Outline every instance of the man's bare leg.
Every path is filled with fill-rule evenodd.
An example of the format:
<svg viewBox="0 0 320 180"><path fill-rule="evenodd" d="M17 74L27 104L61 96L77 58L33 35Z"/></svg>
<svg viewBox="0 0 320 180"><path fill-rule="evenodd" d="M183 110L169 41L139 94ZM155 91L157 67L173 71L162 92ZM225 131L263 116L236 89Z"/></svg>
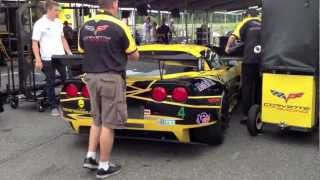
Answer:
<svg viewBox="0 0 320 180"><path fill-rule="evenodd" d="M101 129L101 127L99 127L93 124L91 127L90 131L89 144L88 148L88 152L95 152L97 151L97 147L99 142L100 133Z"/></svg>
<svg viewBox="0 0 320 180"><path fill-rule="evenodd" d="M101 128L93 124L92 125L90 131L89 141L88 150L86 157L84 161L83 167L86 168L91 169L89 170L94 170L98 168L98 164L96 160L97 158L97 147L99 143L99 140Z"/></svg>
<svg viewBox="0 0 320 180"><path fill-rule="evenodd" d="M114 139L114 130L110 128L104 127L102 127L100 137L100 162L108 162L110 158L111 152L113 147Z"/></svg>
<svg viewBox="0 0 320 180"><path fill-rule="evenodd" d="M104 127L102 127L100 137L100 158L98 170L96 176L98 179L102 179L116 174L120 172L121 167L120 165L112 164L109 162L111 153L113 147L114 139L114 130L110 128Z"/></svg>

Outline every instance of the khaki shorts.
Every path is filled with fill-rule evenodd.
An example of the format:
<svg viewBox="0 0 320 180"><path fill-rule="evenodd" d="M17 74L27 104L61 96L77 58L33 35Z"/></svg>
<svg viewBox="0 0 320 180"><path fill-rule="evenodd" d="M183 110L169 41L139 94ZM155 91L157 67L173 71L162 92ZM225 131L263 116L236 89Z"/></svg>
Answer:
<svg viewBox="0 0 320 180"><path fill-rule="evenodd" d="M113 73L90 73L85 76L84 80L86 81L88 88L90 96L91 106L91 113L93 117L93 124L99 127L101 126L110 128L115 129L123 129L126 123L128 117L127 112L126 94L126 90L125 83L121 75Z"/></svg>

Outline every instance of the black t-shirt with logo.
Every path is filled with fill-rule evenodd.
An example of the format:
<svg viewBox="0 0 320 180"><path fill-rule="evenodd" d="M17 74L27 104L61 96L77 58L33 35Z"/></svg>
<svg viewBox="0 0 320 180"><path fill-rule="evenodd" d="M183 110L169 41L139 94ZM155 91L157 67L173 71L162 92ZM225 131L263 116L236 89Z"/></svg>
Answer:
<svg viewBox="0 0 320 180"><path fill-rule="evenodd" d="M113 72L124 73L126 69L127 61L127 55L134 53L137 49L135 42L128 27L125 23L105 11L104 13L97 14L97 15L85 23L81 28L79 32L79 51L84 53L84 63L83 68L84 72L89 73L94 73Z"/></svg>
<svg viewBox="0 0 320 180"><path fill-rule="evenodd" d="M261 45L261 22L260 18L248 18L241 22L233 33L233 35L240 39L244 44L244 58L243 62L246 63L259 63L261 55L260 53L255 53L254 50L256 46Z"/></svg>

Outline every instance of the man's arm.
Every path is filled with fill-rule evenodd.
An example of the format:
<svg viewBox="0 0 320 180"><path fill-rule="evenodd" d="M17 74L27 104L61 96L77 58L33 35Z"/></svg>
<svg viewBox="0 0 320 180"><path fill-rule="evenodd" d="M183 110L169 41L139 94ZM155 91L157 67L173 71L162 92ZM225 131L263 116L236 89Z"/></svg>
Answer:
<svg viewBox="0 0 320 180"><path fill-rule="evenodd" d="M32 47L33 53L35 57L35 65L36 69L37 69L41 70L43 68L43 64L42 63L40 53L39 42L35 40L33 40L32 43Z"/></svg>
<svg viewBox="0 0 320 180"><path fill-rule="evenodd" d="M138 51L135 51L135 52L128 55L127 55L129 60L132 61L138 61L140 57L140 55Z"/></svg>
<svg viewBox="0 0 320 180"><path fill-rule="evenodd" d="M68 43L64 36L61 36L62 42L63 42L63 46L65 51L68 55L72 55L72 52Z"/></svg>
<svg viewBox="0 0 320 180"><path fill-rule="evenodd" d="M225 50L225 51L228 55L230 52L230 47L235 44L235 43L237 39L238 38L234 35L231 35L228 40Z"/></svg>
<svg viewBox="0 0 320 180"><path fill-rule="evenodd" d="M40 70L44 67L43 66L40 53L39 41L41 40L42 32L42 27L43 26L39 25L39 21L37 21L34 26L33 28L32 37L32 49L35 59L35 68L39 70Z"/></svg>
<svg viewBox="0 0 320 180"><path fill-rule="evenodd" d="M125 53L127 54L128 60L132 61L136 61L139 60L140 56L134 39L133 38L132 34L128 26L127 25L123 25L122 27L124 31L124 33L123 38L126 45Z"/></svg>
<svg viewBox="0 0 320 180"><path fill-rule="evenodd" d="M230 47L235 44L238 39L241 39L241 31L242 31L244 26L246 22L246 20L244 20L238 24L230 37L229 36L228 42L225 49L225 51L228 55L230 52Z"/></svg>

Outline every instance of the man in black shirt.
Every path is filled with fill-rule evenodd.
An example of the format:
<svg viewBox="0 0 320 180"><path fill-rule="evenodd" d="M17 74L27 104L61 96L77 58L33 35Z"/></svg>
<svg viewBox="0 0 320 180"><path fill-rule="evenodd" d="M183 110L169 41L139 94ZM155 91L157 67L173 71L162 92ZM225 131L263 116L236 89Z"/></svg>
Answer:
<svg viewBox="0 0 320 180"><path fill-rule="evenodd" d="M164 17L162 20L162 25L157 29L158 43L169 44L169 34L171 34L172 33L170 29L171 28L164 23L166 23L166 19Z"/></svg>
<svg viewBox="0 0 320 180"><path fill-rule="evenodd" d="M83 69L87 74L84 79L87 84L89 90L91 106L91 113L93 117L93 123L90 130L90 135L88 152L82 167L94 170L98 169L96 176L98 178L104 178L119 172L122 166L116 165L109 162L111 152L114 140L114 129L120 129L124 128L127 118L126 90L125 75L127 60L139 60L139 54L135 42L127 25L123 22L115 17L118 9L118 0L99 0L100 8L105 11L98 14L83 25L79 32L79 51L84 52L84 62ZM98 165L96 159L96 152L98 144L100 144L100 160Z"/></svg>
<svg viewBox="0 0 320 180"><path fill-rule="evenodd" d="M230 50L237 40L243 41L244 45L243 59L242 66L241 80L242 86L241 85L242 94L242 105L244 116L241 122L245 123L248 118L248 112L252 105L259 103L260 85L260 68L261 34L261 19L257 10L253 9L249 9L244 19L236 28L232 34L229 38L225 51L229 54L231 50Z"/></svg>
<svg viewBox="0 0 320 180"><path fill-rule="evenodd" d="M73 30L71 26L70 28L68 21L64 21L63 25L65 26L63 28L64 36L66 39L69 45L72 46L74 44L73 41Z"/></svg>

